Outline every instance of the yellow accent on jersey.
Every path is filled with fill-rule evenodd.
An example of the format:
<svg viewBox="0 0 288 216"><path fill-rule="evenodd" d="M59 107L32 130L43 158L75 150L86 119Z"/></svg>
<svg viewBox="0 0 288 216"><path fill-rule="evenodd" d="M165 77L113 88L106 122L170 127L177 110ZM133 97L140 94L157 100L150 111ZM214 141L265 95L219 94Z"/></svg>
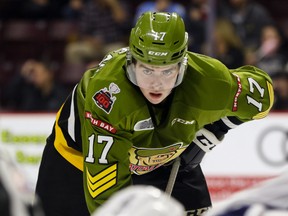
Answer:
<svg viewBox="0 0 288 216"><path fill-rule="evenodd" d="M274 101L274 94L273 87L271 83L267 81L267 83L269 98L270 104L268 109L266 111L258 113L258 114L253 117L253 119L259 119L263 118L268 115L269 112L273 105Z"/></svg>
<svg viewBox="0 0 288 216"><path fill-rule="evenodd" d="M55 131L55 138L54 145L56 149L67 161L80 170L83 171L83 158L82 153L68 146L67 142L63 134L61 129L58 124L59 117L63 106L62 106L58 112L56 116Z"/></svg>
<svg viewBox="0 0 288 216"><path fill-rule="evenodd" d="M108 182L116 177L116 171L113 172L101 180L97 181L99 182L92 183L90 178L92 177L88 172L87 176L89 181L88 182L89 187L94 191L98 188L103 185L107 182Z"/></svg>
<svg viewBox="0 0 288 216"><path fill-rule="evenodd" d="M90 195L94 198L106 190L107 190L116 184L117 166L117 164L115 164L102 171L98 174L94 176L91 175L87 168L86 174L87 172L87 184Z"/></svg>

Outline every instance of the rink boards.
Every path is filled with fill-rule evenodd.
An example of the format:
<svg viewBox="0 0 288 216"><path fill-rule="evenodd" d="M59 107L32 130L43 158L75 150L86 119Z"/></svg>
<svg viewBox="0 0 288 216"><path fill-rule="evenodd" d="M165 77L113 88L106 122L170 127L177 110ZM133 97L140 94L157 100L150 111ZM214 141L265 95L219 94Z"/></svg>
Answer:
<svg viewBox="0 0 288 216"><path fill-rule="evenodd" d="M267 118L247 123L242 125L237 128L230 131L223 142L206 155L202 163L202 168L207 178L208 185L213 200L220 200L235 192L251 186L256 183L279 174L286 168L288 155L288 113L271 113ZM56 114L52 113L38 114L0 113L0 145L5 147L17 162L31 183L31 187L35 186L41 156L46 138L51 132Z"/></svg>

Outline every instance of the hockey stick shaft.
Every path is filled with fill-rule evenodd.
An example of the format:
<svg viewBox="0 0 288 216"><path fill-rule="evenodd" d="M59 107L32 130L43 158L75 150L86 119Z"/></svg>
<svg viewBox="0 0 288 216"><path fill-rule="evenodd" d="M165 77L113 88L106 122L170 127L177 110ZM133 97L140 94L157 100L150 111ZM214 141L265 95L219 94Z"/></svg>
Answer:
<svg viewBox="0 0 288 216"><path fill-rule="evenodd" d="M174 186L178 172L180 165L181 161L180 157L177 157L174 162L172 166L171 172L169 177L167 185L165 191L167 194L171 196Z"/></svg>

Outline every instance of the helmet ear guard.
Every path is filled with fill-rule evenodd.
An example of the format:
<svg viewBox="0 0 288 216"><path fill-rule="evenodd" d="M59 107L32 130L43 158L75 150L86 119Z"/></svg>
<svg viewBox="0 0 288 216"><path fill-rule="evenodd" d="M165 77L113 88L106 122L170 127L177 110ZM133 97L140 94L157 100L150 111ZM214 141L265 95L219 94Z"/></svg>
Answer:
<svg viewBox="0 0 288 216"><path fill-rule="evenodd" d="M138 86L135 72L135 66L136 62L134 58L132 56L131 52L128 50L126 53L126 73L129 80L134 84Z"/></svg>
<svg viewBox="0 0 288 216"><path fill-rule="evenodd" d="M180 64L179 67L180 67L179 69L179 73L177 77L177 79L174 86L175 87L182 83L184 75L187 69L188 64L188 60L187 53L183 58L181 62L178 64Z"/></svg>

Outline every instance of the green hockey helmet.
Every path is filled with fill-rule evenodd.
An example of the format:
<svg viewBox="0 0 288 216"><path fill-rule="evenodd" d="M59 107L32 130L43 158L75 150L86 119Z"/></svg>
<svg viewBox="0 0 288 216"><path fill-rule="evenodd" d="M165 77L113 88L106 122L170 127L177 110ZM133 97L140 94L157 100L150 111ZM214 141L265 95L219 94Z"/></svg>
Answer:
<svg viewBox="0 0 288 216"><path fill-rule="evenodd" d="M156 65L171 64L175 63L180 62L185 55L187 50L188 35L185 31L184 23L181 17L176 13L150 12L146 12L141 15L138 20L135 26L131 31L129 44L129 48L131 53L133 57L140 61L144 63Z"/></svg>
<svg viewBox="0 0 288 216"><path fill-rule="evenodd" d="M182 82L184 72L186 71L187 65L187 59L186 55L188 44L188 34L185 30L185 26L182 18L177 13L155 12L145 12L139 17L135 26L131 31L129 43L129 51L127 54L128 77L135 85L133 71L129 65L132 64L132 60L140 61L147 64L159 66L169 65L179 63L180 69L179 76L175 85L176 86Z"/></svg>

